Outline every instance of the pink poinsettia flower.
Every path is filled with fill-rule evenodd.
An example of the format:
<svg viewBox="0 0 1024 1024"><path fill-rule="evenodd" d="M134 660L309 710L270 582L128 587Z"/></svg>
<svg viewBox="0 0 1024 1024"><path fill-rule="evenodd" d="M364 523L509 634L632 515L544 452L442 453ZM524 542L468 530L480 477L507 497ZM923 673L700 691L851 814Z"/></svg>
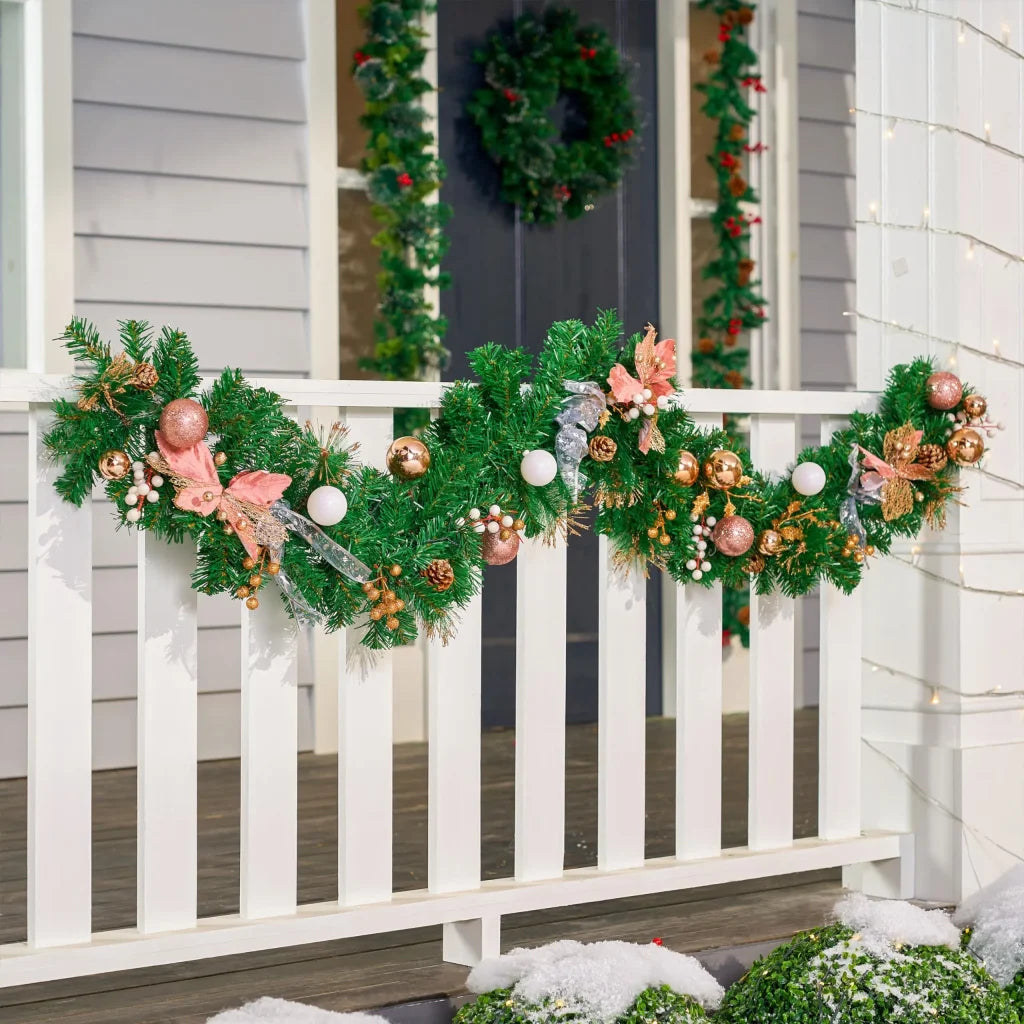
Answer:
<svg viewBox="0 0 1024 1024"><path fill-rule="evenodd" d="M637 344L635 352L635 362L637 377L632 376L622 364L615 364L607 378L615 400L620 403L631 403L637 394L649 389L654 397L671 394L675 389L671 381L676 371L675 340L667 339L655 344L656 330L649 325L642 341Z"/></svg>

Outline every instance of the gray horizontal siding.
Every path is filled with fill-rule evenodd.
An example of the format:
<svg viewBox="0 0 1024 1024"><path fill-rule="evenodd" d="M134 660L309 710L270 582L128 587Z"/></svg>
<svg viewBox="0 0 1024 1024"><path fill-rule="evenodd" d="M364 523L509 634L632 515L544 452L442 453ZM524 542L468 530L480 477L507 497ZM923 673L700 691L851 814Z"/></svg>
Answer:
<svg viewBox="0 0 1024 1024"><path fill-rule="evenodd" d="M305 37L302 0L74 0L73 23L75 311L96 322L106 337L115 337L117 319L132 318L178 327L189 333L204 372L215 372L227 365L263 375L309 375L307 244ZM135 735L137 570L135 539L116 528L105 501L94 502L93 650L95 767L113 767L135 763ZM26 472L0 474L0 704L0 775L21 774L25 764L27 535ZM236 756L239 748L240 604L225 598L199 599L200 757ZM28 455L24 418L11 415L0 420L0 465L24 466ZM301 745L311 745L310 695L301 687ZM299 678L308 682L309 668L302 659Z"/></svg>

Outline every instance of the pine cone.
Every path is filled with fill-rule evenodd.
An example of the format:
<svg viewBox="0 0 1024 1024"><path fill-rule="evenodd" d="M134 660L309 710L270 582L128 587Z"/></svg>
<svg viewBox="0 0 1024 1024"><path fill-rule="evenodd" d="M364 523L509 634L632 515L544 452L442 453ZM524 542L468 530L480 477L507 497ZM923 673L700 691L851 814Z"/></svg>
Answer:
<svg viewBox="0 0 1024 1024"><path fill-rule="evenodd" d="M421 573L436 591L443 592L449 589L455 581L454 571L449 561L444 559L435 559Z"/></svg>
<svg viewBox="0 0 1024 1024"><path fill-rule="evenodd" d="M755 260L748 258L742 258L738 264L738 270L737 281L740 286L744 287L749 284L755 267Z"/></svg>
<svg viewBox="0 0 1024 1024"><path fill-rule="evenodd" d="M591 438L588 449L590 455L595 461L602 462L608 462L612 460L616 453L617 449L617 444L614 439L603 435L597 435Z"/></svg>
<svg viewBox="0 0 1024 1024"><path fill-rule="evenodd" d="M736 142L743 141L746 135L746 129L744 125L740 123L734 123L729 130L729 136L731 140Z"/></svg>
<svg viewBox="0 0 1024 1024"><path fill-rule="evenodd" d="M737 20L742 25L749 25L754 19L754 9L744 6L737 11Z"/></svg>
<svg viewBox="0 0 1024 1024"><path fill-rule="evenodd" d="M925 444L920 446L915 462L937 473L947 466L948 459L947 454L943 446L936 444Z"/></svg>
<svg viewBox="0 0 1024 1024"><path fill-rule="evenodd" d="M150 390L155 387L159 380L159 376L154 366L148 363L142 362L135 364L132 380L132 384L139 390Z"/></svg>
<svg viewBox="0 0 1024 1024"><path fill-rule="evenodd" d="M737 198L742 197L747 192L748 184L746 180L740 175L733 175L729 181L729 188L732 195Z"/></svg>
<svg viewBox="0 0 1024 1024"><path fill-rule="evenodd" d="M715 343L710 337L701 337L698 341L697 348L699 353L708 355L713 353L715 350Z"/></svg>

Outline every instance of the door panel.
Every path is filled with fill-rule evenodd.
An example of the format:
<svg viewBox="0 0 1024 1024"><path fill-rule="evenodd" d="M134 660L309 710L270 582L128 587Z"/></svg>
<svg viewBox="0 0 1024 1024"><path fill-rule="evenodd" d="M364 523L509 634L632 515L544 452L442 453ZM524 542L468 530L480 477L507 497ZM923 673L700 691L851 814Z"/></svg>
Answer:
<svg viewBox="0 0 1024 1024"><path fill-rule="evenodd" d="M442 0L438 8L439 126L441 154L449 171L441 196L455 210L448 230L452 245L444 266L453 276L453 287L442 293L442 312L450 319L446 342L453 354L447 377L467 376L466 352L489 339L538 352L551 322L576 316L590 322L600 309L616 307L628 335L641 330L647 320L656 321L658 305L657 234L655 0L576 0L581 24L600 24L619 44L631 68L633 89L642 110L642 142L636 163L617 192L603 197L585 217L548 226L519 224L513 209L499 200L499 172L480 147L478 130L465 112L466 101L483 83L481 69L471 58L487 35L525 9L543 10L543 4L499 0ZM570 543L567 666L567 720L594 721L597 713L597 537L588 532ZM488 569L484 594L484 726L514 725L515 637L515 564ZM660 579L653 578L648 589L648 712L660 711Z"/></svg>

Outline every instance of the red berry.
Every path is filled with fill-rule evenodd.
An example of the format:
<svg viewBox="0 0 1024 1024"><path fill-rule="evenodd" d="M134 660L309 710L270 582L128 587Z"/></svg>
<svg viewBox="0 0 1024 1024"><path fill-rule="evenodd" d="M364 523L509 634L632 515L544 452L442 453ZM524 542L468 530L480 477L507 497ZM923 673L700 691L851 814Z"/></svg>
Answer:
<svg viewBox="0 0 1024 1024"><path fill-rule="evenodd" d="M396 181L399 186L404 188L413 185L413 178L407 172L403 172L397 176Z"/></svg>
<svg viewBox="0 0 1024 1024"><path fill-rule="evenodd" d="M653 945L661 946L663 945L663 941L661 937L655 937L651 940Z"/></svg>

